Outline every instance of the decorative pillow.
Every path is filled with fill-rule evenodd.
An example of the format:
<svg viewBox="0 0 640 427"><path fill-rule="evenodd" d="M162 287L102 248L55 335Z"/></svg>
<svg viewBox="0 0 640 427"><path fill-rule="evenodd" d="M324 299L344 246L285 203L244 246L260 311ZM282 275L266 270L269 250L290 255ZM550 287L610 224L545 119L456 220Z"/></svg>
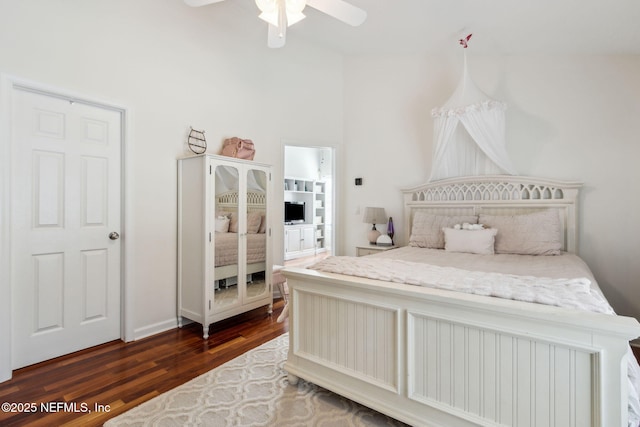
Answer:
<svg viewBox="0 0 640 427"><path fill-rule="evenodd" d="M477 254L494 254L494 249L495 237L498 231L497 229L484 229L470 230L462 229L444 228L445 250L451 252L461 252Z"/></svg>
<svg viewBox="0 0 640 427"><path fill-rule="evenodd" d="M238 217L236 212L234 211L218 211L220 212L216 212L216 218L223 216L227 217L230 221L229 225L228 232L235 233L239 232L238 231Z"/></svg>
<svg viewBox="0 0 640 427"><path fill-rule="evenodd" d="M412 228L409 242L409 246L429 248L444 249L444 236L442 228L452 228L455 224L464 223L476 224L478 221L478 217L474 215L464 215L452 216L436 215L421 211L417 211L414 216Z"/></svg>
<svg viewBox="0 0 640 427"><path fill-rule="evenodd" d="M218 216L215 220L215 232L223 233L227 233L229 230L230 219L225 216Z"/></svg>
<svg viewBox="0 0 640 427"><path fill-rule="evenodd" d="M505 253L529 255L557 255L561 253L562 246L561 225L558 211L554 209L549 209L528 214L514 215L480 215L479 221L489 227L500 230L496 237L495 248L495 253Z"/></svg>
<svg viewBox="0 0 640 427"><path fill-rule="evenodd" d="M262 212L261 215L261 221L260 226L258 232L260 234L264 234L266 231L267 222L266 220L266 216L264 212Z"/></svg>
<svg viewBox="0 0 640 427"><path fill-rule="evenodd" d="M229 228L229 232L236 233L238 232L238 215L234 212L230 214L229 213L230 223Z"/></svg>
<svg viewBox="0 0 640 427"><path fill-rule="evenodd" d="M262 213L257 211L253 211L248 213L247 218L247 233L252 234L256 234L259 230L261 225L262 219Z"/></svg>

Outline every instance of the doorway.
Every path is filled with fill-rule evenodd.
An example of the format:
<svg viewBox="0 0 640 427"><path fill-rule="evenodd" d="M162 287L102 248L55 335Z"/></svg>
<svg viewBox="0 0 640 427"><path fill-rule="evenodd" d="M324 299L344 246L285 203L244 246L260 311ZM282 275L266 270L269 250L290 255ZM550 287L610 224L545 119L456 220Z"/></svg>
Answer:
<svg viewBox="0 0 640 427"><path fill-rule="evenodd" d="M10 166L10 175L5 174L2 199L4 216L2 233L9 243L2 248L11 252L10 261L3 255L2 263L11 272L2 276L9 279L9 287L1 287L0 293L12 296L2 307L10 312L9 327L0 330L0 342L8 349L9 369L15 369L120 338L122 327L122 253L123 211L122 183L124 110L39 89L13 81L9 84L3 83L6 97L3 116L11 117L9 135L3 146L3 153L11 153L2 166ZM0 369L5 380L7 366L3 363Z"/></svg>
<svg viewBox="0 0 640 427"><path fill-rule="evenodd" d="M312 146L284 145L284 209L285 213L284 238L284 258L286 266L311 264L318 259L335 253L335 148L327 146Z"/></svg>

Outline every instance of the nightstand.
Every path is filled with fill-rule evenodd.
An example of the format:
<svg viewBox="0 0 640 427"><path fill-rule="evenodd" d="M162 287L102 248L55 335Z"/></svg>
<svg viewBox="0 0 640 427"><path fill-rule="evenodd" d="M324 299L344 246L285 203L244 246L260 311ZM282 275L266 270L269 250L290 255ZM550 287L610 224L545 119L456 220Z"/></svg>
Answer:
<svg viewBox="0 0 640 427"><path fill-rule="evenodd" d="M379 246L368 244L366 245L356 246L356 256L361 257L359 256L364 256L373 254L393 249L394 249L398 246L392 245L394 246Z"/></svg>

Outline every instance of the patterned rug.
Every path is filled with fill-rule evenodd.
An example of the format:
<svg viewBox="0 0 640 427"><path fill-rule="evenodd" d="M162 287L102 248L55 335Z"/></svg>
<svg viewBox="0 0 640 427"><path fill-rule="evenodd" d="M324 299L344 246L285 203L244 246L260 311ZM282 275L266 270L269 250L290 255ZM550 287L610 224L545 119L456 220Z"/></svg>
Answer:
<svg viewBox="0 0 640 427"><path fill-rule="evenodd" d="M289 385L283 366L286 360L288 347L288 334L284 334L184 384L108 421L104 427L127 426L203 426L207 427L238 426L320 426L324 427L347 426L406 426L397 421L310 383L300 380L296 386Z"/></svg>

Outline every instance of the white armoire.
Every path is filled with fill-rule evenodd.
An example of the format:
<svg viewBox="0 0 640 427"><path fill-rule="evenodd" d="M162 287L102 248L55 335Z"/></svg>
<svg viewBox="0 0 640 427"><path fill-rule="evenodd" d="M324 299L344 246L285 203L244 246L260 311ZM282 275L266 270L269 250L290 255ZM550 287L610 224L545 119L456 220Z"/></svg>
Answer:
<svg viewBox="0 0 640 427"><path fill-rule="evenodd" d="M209 335L209 326L213 323L262 306L268 306L268 313L272 312L273 296L271 278L272 266L270 212L272 187L271 166L222 156L204 154L178 160L178 325L182 325L183 318L203 324L203 338L207 339Z"/></svg>

